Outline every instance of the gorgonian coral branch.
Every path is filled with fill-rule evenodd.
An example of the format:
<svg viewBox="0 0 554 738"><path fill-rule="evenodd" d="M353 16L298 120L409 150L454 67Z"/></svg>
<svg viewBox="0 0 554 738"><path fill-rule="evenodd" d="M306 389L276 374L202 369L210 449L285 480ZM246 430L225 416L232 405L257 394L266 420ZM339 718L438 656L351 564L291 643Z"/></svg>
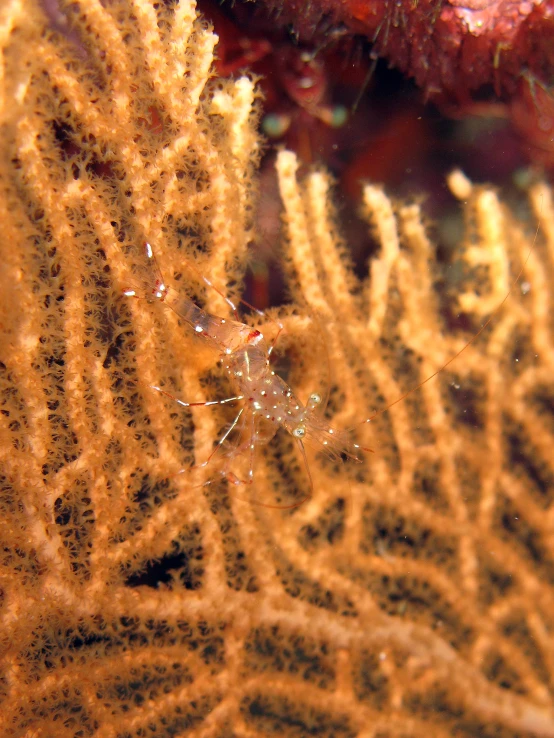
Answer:
<svg viewBox="0 0 554 738"><path fill-rule="evenodd" d="M259 454L254 488L240 496L223 481L205 486L206 475L171 475L208 455L227 419L216 410L180 408L148 385L166 386L183 398L200 399L222 392L215 357L160 306L124 298L123 291L140 279L141 243L154 242L166 280L223 318L227 304L197 277L198 269L234 300L240 292L248 244L254 236L255 163L258 155L254 84L247 79L224 83L209 76L216 40L189 3L71 2L64 8L73 30L69 37L53 33L33 3L12 1L0 15L1 71L0 211L3 227L0 312L1 558L0 693L3 735L109 736L170 735L450 735L459 734L554 735L551 631L554 608L552 530L552 333L549 289L554 252L552 194L540 185L529 196L542 230L524 273L525 290L516 289L492 328L437 380L358 433L376 452L355 470L327 458L310 458L315 494L309 503L285 514L252 503L290 500L306 483L306 474L285 436ZM295 155L281 151L277 164L284 219L283 258L295 306L281 310L291 385L305 399L332 369L329 416L338 427L354 425L428 375L464 344L469 332L448 330L444 314L456 309L436 287L440 270L418 205L394 203L375 185L364 189L365 216L381 248L360 281L348 261L325 171L299 179ZM497 195L456 175L450 187L465 203L466 235L460 249L455 290L473 330L484 319L529 251L534 230L516 220Z"/></svg>

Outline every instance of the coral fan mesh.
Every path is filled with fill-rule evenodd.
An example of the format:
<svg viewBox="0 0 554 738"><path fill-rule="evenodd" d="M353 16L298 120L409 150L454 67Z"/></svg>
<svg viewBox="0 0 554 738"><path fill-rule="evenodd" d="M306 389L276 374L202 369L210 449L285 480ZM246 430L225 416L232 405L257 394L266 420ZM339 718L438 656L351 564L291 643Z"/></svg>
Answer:
<svg viewBox="0 0 554 738"><path fill-rule="evenodd" d="M283 207L283 257L295 306L280 311L289 382L303 399L324 382L328 363L332 377L327 414L335 428L353 427L353 437L375 451L358 464L310 452L313 496L299 508L273 509L300 500L308 488L306 469L285 433L259 451L253 488L235 489L213 464L182 475L177 472L207 458L229 418L220 409L183 408L150 388L153 384L190 401L217 397L229 391L217 373L217 356L182 325L175 313L147 300L152 278L141 244L151 242L167 282L222 318L231 316L224 296L237 300L254 227L255 166L259 156L253 81L224 82L210 77L216 39L189 3L71 1L63 5L56 32L31 1L9 0L0 11L2 267L0 271L0 483L0 670L1 734L8 736L363 736L554 736L553 679L554 554L552 528L554 469L552 458L554 377L550 290L554 242L552 192L539 184L529 192L531 207L542 228L522 278L491 326L440 375L369 424L354 426L429 376L455 354L506 294L533 241L533 226L520 223L494 193L454 175L450 188L465 202L466 238L459 246L459 299L446 310L434 253L417 204L395 204L373 185L364 189L365 216L381 248L361 283L349 265L329 196L331 181L323 171L299 179L295 155L281 151L276 164ZM276 333L275 321L260 318L269 336ZM222 294L208 287L199 275L208 276Z"/></svg>

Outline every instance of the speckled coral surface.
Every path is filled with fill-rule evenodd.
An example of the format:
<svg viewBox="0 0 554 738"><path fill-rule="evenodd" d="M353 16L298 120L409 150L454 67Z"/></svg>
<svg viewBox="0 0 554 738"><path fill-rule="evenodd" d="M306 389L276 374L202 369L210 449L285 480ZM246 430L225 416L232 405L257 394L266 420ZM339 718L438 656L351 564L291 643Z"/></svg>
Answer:
<svg viewBox="0 0 554 738"><path fill-rule="evenodd" d="M0 732L6 736L426 736L554 736L553 671L554 554L552 533L554 496L551 290L554 244L552 192L538 184L530 193L531 224L518 221L493 192L455 176L450 185L465 203L466 236L460 245L456 301L435 290L440 271L417 204L393 204L377 186L364 189L365 216L381 247L362 283L351 272L324 171L299 181L294 154L283 152L277 161L284 220L282 254L295 306L281 312L288 379L302 398L332 375L328 417L336 427L349 427L429 375L464 345L471 330L447 332L443 309L465 312L468 329L476 329L509 290L514 265L526 259L538 218L542 228L522 278L490 329L437 378L357 433L375 451L356 467L312 457L313 499L294 510L273 510L257 503L290 503L306 491L306 471L286 435L260 450L253 489L235 489L211 467L172 477L176 469L206 458L228 419L219 410L180 408L148 385L164 385L185 399L220 397L226 389L217 372L217 358L185 330L171 310L122 296L128 286L144 287L141 242L151 238L167 281L223 316L226 304L186 266L191 260L225 292L237 297L251 232L257 150L253 84L209 82L214 39L187 2L167 7L148 3L69 3L66 9L81 44L44 32L42 16L32 3L12 1L0 11L2 125L0 214L3 226L0 314L1 467ZM269 319L259 321L270 336L276 325Z"/></svg>

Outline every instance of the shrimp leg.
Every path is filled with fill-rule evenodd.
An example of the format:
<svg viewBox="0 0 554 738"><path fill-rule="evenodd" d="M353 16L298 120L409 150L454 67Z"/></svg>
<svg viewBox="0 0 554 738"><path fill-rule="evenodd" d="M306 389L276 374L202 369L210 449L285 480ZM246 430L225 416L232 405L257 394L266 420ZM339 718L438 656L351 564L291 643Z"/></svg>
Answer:
<svg viewBox="0 0 554 738"><path fill-rule="evenodd" d="M248 449L249 451L250 463L247 479L241 479L232 472L227 467L223 473L228 482L234 486L245 485L253 485L254 479L255 449L256 435L255 427L256 423L255 415L251 414L250 435L249 439L234 450L232 456L239 454ZM288 510L298 507L312 497L313 491L313 483L304 447L301 441L298 441L306 467L310 485L310 493L298 501L289 505L274 505L258 501L253 499L249 499L250 503L256 505L272 509Z"/></svg>
<svg viewBox="0 0 554 738"><path fill-rule="evenodd" d="M162 394L183 407L207 407L217 405L222 405L243 400L244 398L242 395L226 398L220 400L191 402L191 403L183 401L166 391L155 385L150 385L150 388ZM245 408L242 408L224 434L219 440L216 447L211 453L206 461L183 470L176 473L178 474L194 470L194 469L206 467L235 428L244 412Z"/></svg>
<svg viewBox="0 0 554 738"><path fill-rule="evenodd" d="M201 463L195 464L185 469L182 469L173 474L169 475L168 478L173 478L186 473L190 473L198 469L202 469L207 467L218 452L222 447L226 440L236 427L244 413L245 407L240 410L229 427L218 441L216 446L209 455L207 459ZM212 483L212 479L209 479L200 486L206 486ZM226 477L227 472L223 470L222 476ZM162 392L170 397L172 396L167 393ZM199 403L199 405L203 405L206 403ZM193 405L185 404L185 406L191 406ZM220 403L211 403L215 405ZM235 455L236 451L232 453Z"/></svg>
<svg viewBox="0 0 554 738"><path fill-rule="evenodd" d="M241 485L252 485L254 478L255 446L256 431L255 433L255 418L253 414L251 414L250 421L250 431L248 440L241 444L236 448L231 456L231 458L242 453L244 451L248 449L250 463L248 473L248 479L244 480L236 476L232 471L227 468L225 469L224 474L228 482L236 486Z"/></svg>
<svg viewBox="0 0 554 738"><path fill-rule="evenodd" d="M149 385L150 388L160 393L184 407L205 407L226 404L237 401L243 400L244 396L240 395L218 400L209 401L187 402L183 401L166 391L155 385Z"/></svg>

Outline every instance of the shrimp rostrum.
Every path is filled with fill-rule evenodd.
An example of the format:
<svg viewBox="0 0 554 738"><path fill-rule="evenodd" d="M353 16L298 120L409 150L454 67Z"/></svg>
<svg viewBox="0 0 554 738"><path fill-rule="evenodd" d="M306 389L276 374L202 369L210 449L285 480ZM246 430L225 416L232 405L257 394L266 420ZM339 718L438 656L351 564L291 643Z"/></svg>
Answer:
<svg viewBox="0 0 554 738"><path fill-rule="evenodd" d="M185 407L236 404L240 407L234 418L218 441L208 458L192 468L206 467L219 452L224 458L219 471L232 485L251 485L254 481L254 461L257 446L268 443L282 427L296 442L304 463L309 484L309 491L304 498L289 507L296 507L310 497L313 487L305 445L315 446L332 458L347 457L360 462L359 452L365 450L352 441L348 431L339 431L330 427L321 414L322 396L318 393L312 393L305 405L294 393L285 381L272 370L270 360L277 338L270 344L261 331L240 321L235 304L221 293L219 293L232 309L236 319L230 320L214 315L201 308L187 296L169 288L163 279L150 244L145 244L145 250L152 279L143 296L150 301L159 301L171 308L199 339L219 353L219 361L235 394L223 399L200 402L187 402L175 397L158 386L151 385L152 389L163 394ZM248 473L240 477L231 469L232 463L239 456L248 456ZM221 449L228 446L230 435L237 435L239 440L222 454ZM141 297L135 289L124 291L127 296ZM208 286L214 287L208 279L199 275ZM283 325L278 324L278 337Z"/></svg>

